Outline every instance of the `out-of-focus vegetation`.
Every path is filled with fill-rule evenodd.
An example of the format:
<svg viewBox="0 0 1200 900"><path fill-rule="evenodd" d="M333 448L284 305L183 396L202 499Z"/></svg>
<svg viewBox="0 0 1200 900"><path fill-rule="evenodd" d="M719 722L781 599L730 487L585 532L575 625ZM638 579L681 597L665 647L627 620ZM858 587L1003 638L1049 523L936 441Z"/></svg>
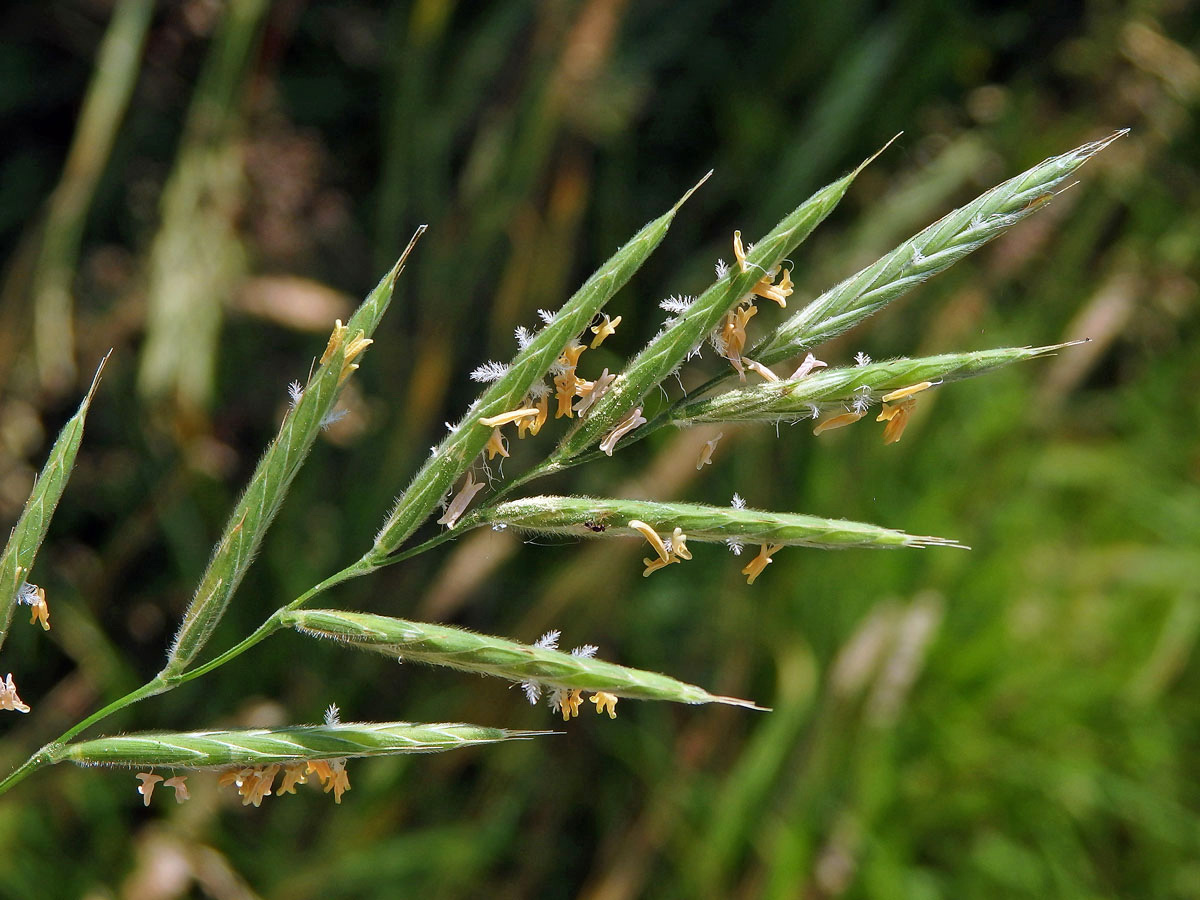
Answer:
<svg viewBox="0 0 1200 900"><path fill-rule="evenodd" d="M1194 897L1200 894L1200 665L1200 357L1198 337L1200 23L1187 3L1045 5L805 3L522 3L61 0L7 4L0 12L0 104L6 141L0 157L0 519L15 521L35 473L100 357L114 346L73 477L33 572L55 608L51 633L15 620L0 669L17 671L30 716L4 715L0 759L7 771L46 739L154 673L227 512L331 324L388 269L417 223L430 225L347 401L351 411L309 461L215 639L222 647L367 547L392 497L474 393L465 374L482 360L512 355L512 329L559 305L600 260L713 166L717 173L678 217L667 241L612 306L624 325L597 354L629 355L658 328L660 297L703 288L734 227L751 236L904 129L797 257L795 302L810 298L965 199L1049 155L1130 126L1050 207L824 351L827 361L1093 338L1086 347L937 392L893 447L863 425L813 439L807 429L730 428L711 468L694 471L698 434L663 434L546 485L549 490L725 502L735 490L755 506L850 518L963 540L972 553L785 551L751 588L730 555L711 549L646 581L634 543L524 545L508 533L482 532L335 592L336 604L531 640L550 627L615 659L771 705L774 713L625 703L616 722L587 715L556 737L447 755L364 761L341 807L315 792L245 809L201 783L188 804L143 808L129 774L60 767L38 773L0 800L0 896L16 898L319 897ZM550 728L551 717L500 682L395 664L282 634L209 676L110 721L104 730L315 722L331 701L350 719L464 721L515 728ZM514 473L540 451L521 445L504 466Z"/></svg>

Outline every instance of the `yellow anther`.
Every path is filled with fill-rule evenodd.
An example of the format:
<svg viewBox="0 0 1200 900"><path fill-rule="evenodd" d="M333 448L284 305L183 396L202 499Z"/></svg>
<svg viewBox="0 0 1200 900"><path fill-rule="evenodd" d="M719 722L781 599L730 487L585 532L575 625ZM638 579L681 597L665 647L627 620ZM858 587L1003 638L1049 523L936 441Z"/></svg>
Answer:
<svg viewBox="0 0 1200 900"><path fill-rule="evenodd" d="M537 415L538 411L535 407L523 407L489 417L482 417L478 420L481 425L492 427L497 427L530 417Z"/></svg>
<svg viewBox="0 0 1200 900"><path fill-rule="evenodd" d="M742 570L742 574L747 575L747 584L752 585L757 578L773 560L772 555L784 546L782 545L763 544L757 557L749 562Z"/></svg>
<svg viewBox="0 0 1200 900"><path fill-rule="evenodd" d="M17 693L17 689L11 672L0 683L0 710L6 710L26 713L30 712L30 707L21 700Z"/></svg>
<svg viewBox="0 0 1200 900"><path fill-rule="evenodd" d="M509 454L501 431L498 427L493 429L492 434L484 448L489 460L493 459L498 455L504 458L508 458Z"/></svg>
<svg viewBox="0 0 1200 900"><path fill-rule="evenodd" d="M920 383L898 389L884 395L881 399L885 402L891 402L907 398L924 391L934 386L933 382L925 381Z"/></svg>
<svg viewBox="0 0 1200 900"><path fill-rule="evenodd" d="M526 426L531 434L536 436L540 431L547 420L548 416L548 396L544 395L537 400L536 407L536 415L531 422L526 421Z"/></svg>
<svg viewBox="0 0 1200 900"><path fill-rule="evenodd" d="M571 690L560 690L558 697L561 713L564 721L569 721L570 718L578 716L582 700L582 690L575 689Z"/></svg>
<svg viewBox="0 0 1200 900"><path fill-rule="evenodd" d="M665 562L669 561L669 552L664 542L655 530L645 522L636 519L628 521L628 527L639 532L652 546L661 560Z"/></svg>
<svg viewBox="0 0 1200 900"><path fill-rule="evenodd" d="M757 374L768 382L778 382L780 379L774 372L767 367L753 360L743 357L742 362L744 366Z"/></svg>
<svg viewBox="0 0 1200 900"><path fill-rule="evenodd" d="M165 780L160 776L149 771L148 773L139 773L135 776L143 783L137 787L136 791L144 797L144 806L149 806L154 789L157 783Z"/></svg>
<svg viewBox="0 0 1200 900"><path fill-rule="evenodd" d="M34 588L34 597L31 607L32 615L29 623L40 622L42 628L46 631L50 630L49 615L49 611L44 588L39 587Z"/></svg>
<svg viewBox="0 0 1200 900"><path fill-rule="evenodd" d="M165 787L171 787L174 791L175 798L177 803L181 803L191 798L186 783L186 776L175 776L165 780L163 783Z"/></svg>
<svg viewBox="0 0 1200 900"><path fill-rule="evenodd" d="M618 441L626 434L648 421L642 415L642 407L637 407L630 412L613 430L606 435L599 445L601 450L607 455L611 457Z"/></svg>
<svg viewBox="0 0 1200 900"><path fill-rule="evenodd" d="M606 708L611 719L616 719L616 705L619 697L603 691L597 691L590 699L596 706L597 715L604 712Z"/></svg>
<svg viewBox="0 0 1200 900"><path fill-rule="evenodd" d="M733 250L735 258L742 273L749 271L749 265L747 262L745 252L741 238L740 231L736 230L733 233Z"/></svg>
<svg viewBox="0 0 1200 900"><path fill-rule="evenodd" d="M832 430L846 426L856 422L863 417L866 413L858 412L848 412L824 420L818 423L813 431L814 435L818 435L826 431Z"/></svg>
<svg viewBox="0 0 1200 900"><path fill-rule="evenodd" d="M327 344L327 346L319 361L321 365L327 364L344 340L347 331L347 327L343 325L340 319L335 320L335 326Z"/></svg>
<svg viewBox="0 0 1200 900"><path fill-rule="evenodd" d="M701 470L703 466L711 464L713 454L718 443L723 438L723 431L710 441L705 442L701 450L699 458L696 465L696 470Z"/></svg>
<svg viewBox="0 0 1200 900"><path fill-rule="evenodd" d="M775 301L782 308L786 308L786 300L793 292L794 286L790 278L790 270L785 269L779 282L773 282L771 276L767 275L758 281L752 289L752 293L764 298Z"/></svg>
<svg viewBox="0 0 1200 900"><path fill-rule="evenodd" d="M558 361L563 366L573 369L577 366L579 358L586 348L583 344L571 342L562 352Z"/></svg>
<svg viewBox="0 0 1200 900"><path fill-rule="evenodd" d="M599 347L607 337L615 333L616 328L622 320L621 315L611 320L607 314L603 314L603 322L596 326L592 326L590 330L597 336L590 343L590 348L594 349Z"/></svg>
<svg viewBox="0 0 1200 900"><path fill-rule="evenodd" d="M884 431L884 441L886 446L900 440L916 402L910 396L906 398L895 404L884 403L881 411L876 420L887 422Z"/></svg>
<svg viewBox="0 0 1200 900"><path fill-rule="evenodd" d="M306 764L303 762L292 764L285 767L281 784L276 794L278 796L288 793L294 795L296 785L306 783L307 779Z"/></svg>

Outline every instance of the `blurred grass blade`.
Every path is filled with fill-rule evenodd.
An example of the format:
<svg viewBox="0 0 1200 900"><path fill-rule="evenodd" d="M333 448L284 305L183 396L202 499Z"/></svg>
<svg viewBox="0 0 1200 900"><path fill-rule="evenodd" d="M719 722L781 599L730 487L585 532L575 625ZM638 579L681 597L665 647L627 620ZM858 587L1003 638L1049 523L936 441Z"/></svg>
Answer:
<svg viewBox="0 0 1200 900"><path fill-rule="evenodd" d="M613 295L631 278L664 238L677 211L708 176L690 190L666 213L645 226L586 281L553 318L512 361L504 375L486 389L423 465L384 522L365 560L378 566L418 528L471 463L480 454L491 435L491 429L479 426L478 419L506 412L520 405L534 382L544 376L569 342L585 329Z"/></svg>
<svg viewBox="0 0 1200 900"><path fill-rule="evenodd" d="M394 618L335 610L311 610L286 613L281 622L306 634L333 639L401 659L494 676L517 682L528 682L545 688L609 693L616 696L646 700L660 700L692 704L719 703L756 708L750 701L712 695L701 688L657 673L630 668L584 656L475 633L461 629Z"/></svg>
<svg viewBox="0 0 1200 900"><path fill-rule="evenodd" d="M177 769L197 769L231 766L258 766L313 760L394 755L410 753L430 753L535 736L548 732L516 731L465 724L427 724L394 722L386 723L344 723L320 725L302 725L273 729L249 729L185 732L147 732L108 736L66 745L56 751L54 762L70 761L82 765L128 766L134 768L170 767Z"/></svg>
<svg viewBox="0 0 1200 900"><path fill-rule="evenodd" d="M688 541L723 542L731 538L746 543L805 546L828 549L946 546L962 547L952 539L915 535L870 524L791 513L779 513L753 509L650 501L544 495L501 503L470 518L469 524L502 524L529 532L591 538L644 537L642 532L629 526L630 520L645 523L661 535L669 535L679 527Z"/></svg>
<svg viewBox="0 0 1200 900"><path fill-rule="evenodd" d="M702 343L717 328L723 317L747 295L764 274L773 270L832 212L859 173L876 157L877 153L847 175L816 192L777 225L746 254L747 272L742 272L736 264L693 302L687 311L655 338L626 368L579 424L565 436L547 465L552 469L590 449L609 432L657 385L670 375L693 349Z"/></svg>
<svg viewBox="0 0 1200 900"><path fill-rule="evenodd" d="M98 50L93 76L87 90L60 181L48 199L30 304L34 312L34 339L39 375L43 387L56 392L65 388L75 376L72 288L83 230L99 179L107 164L139 72L144 42L154 9L154 0L118 0Z"/></svg>
<svg viewBox="0 0 1200 900"><path fill-rule="evenodd" d="M86 416L100 379L103 368L108 359L107 354L98 366L90 387L75 413L62 428L38 477L16 525L13 529L0 561L0 603L4 604L0 617L0 646L4 642L21 587L28 577L57 505L66 487L83 435Z"/></svg>
<svg viewBox="0 0 1200 900"><path fill-rule="evenodd" d="M162 676L179 674L193 661L211 635L257 551L294 478L306 458L325 419L336 401L344 372L346 343L358 335L370 337L391 300L396 280L424 227L420 228L396 264L367 297L344 328L345 338L309 379L298 402L286 414L278 434L260 460L246 490L231 515L172 644Z"/></svg>
<svg viewBox="0 0 1200 900"><path fill-rule="evenodd" d="M1025 172L993 188L907 240L879 260L822 294L771 332L747 354L765 366L795 355L841 334L919 284L950 267L955 262L994 239L1045 204L1055 188L1093 156L1128 132L1124 129L1038 164Z"/></svg>
<svg viewBox="0 0 1200 900"><path fill-rule="evenodd" d="M845 412L845 405L853 403L874 404L891 391L926 381L938 385L989 373L1016 362L1043 357L1083 341L1074 341L1041 347L1008 348L931 356L912 359L901 358L864 365L823 370L794 381L767 382L748 388L737 389L709 398L701 398L680 404L671 413L672 422L680 427L703 422L758 421L793 421L831 412L827 405L836 403L838 412Z"/></svg>
<svg viewBox="0 0 1200 900"><path fill-rule="evenodd" d="M247 262L238 222L246 190L244 182L244 144L239 135L245 115L243 98L252 82L248 76L270 4L264 0L233 0L227 3L190 105L185 131L161 200L161 223L149 253L146 294L146 331L139 371L139 391L150 400L167 402L172 410L196 417L208 404L219 345L222 307L244 274Z"/></svg>

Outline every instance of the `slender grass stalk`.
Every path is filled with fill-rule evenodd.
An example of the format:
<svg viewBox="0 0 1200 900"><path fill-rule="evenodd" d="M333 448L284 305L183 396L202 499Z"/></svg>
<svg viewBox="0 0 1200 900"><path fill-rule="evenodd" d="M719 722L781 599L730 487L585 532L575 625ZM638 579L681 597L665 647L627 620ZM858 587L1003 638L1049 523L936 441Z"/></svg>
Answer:
<svg viewBox="0 0 1200 900"><path fill-rule="evenodd" d="M758 709L751 701L713 695L703 689L660 674L617 665L583 655L565 653L543 646L525 645L502 638L477 634L463 629L367 614L324 609L292 612L282 616L283 623L309 635L331 639L400 659L482 674L553 689L603 692L619 697L677 702L690 704L721 703Z"/></svg>
<svg viewBox="0 0 1200 900"><path fill-rule="evenodd" d="M428 516L485 447L492 429L480 425L478 419L504 413L521 405L534 382L542 378L567 346L592 320L619 289L624 286L664 238L678 210L708 178L708 174L666 213L649 223L598 269L516 357L503 373L469 408L464 418L444 438L398 500L377 534L373 547L364 558L377 566L402 545Z"/></svg>
<svg viewBox="0 0 1200 900"><path fill-rule="evenodd" d="M1013 363L1043 357L1082 342L1075 341L1039 347L1008 348L947 354L910 359L902 358L856 366L827 369L793 380L782 380L729 391L709 398L700 398L675 406L670 413L672 423L681 427L704 422L793 421L826 413L830 404L843 409L847 404L871 405L891 391L924 382L938 385L990 373Z"/></svg>
<svg viewBox="0 0 1200 900"><path fill-rule="evenodd" d="M65 387L75 376L72 287L84 225L102 172L107 164L140 69L142 50L155 5L154 0L118 0L97 52L94 74L87 90L60 180L47 202L30 305L34 312L34 343L42 386L58 391Z"/></svg>
<svg viewBox="0 0 1200 900"><path fill-rule="evenodd" d="M139 369L139 389L148 400L168 402L185 416L198 414L208 405L219 344L222 303L230 298L248 263L237 224L244 187L244 148L238 134L243 121L248 76L270 4L265 0L229 0L224 9L189 108L185 130L173 169L162 193L161 223L148 255L146 332Z"/></svg>
<svg viewBox="0 0 1200 900"><path fill-rule="evenodd" d="M536 736L551 733L542 731L516 731L457 723L430 724L390 722L386 723L341 723L321 725L299 725L270 729L245 729L181 732L146 732L107 736L61 746L52 754L54 763L68 761L87 766L121 766L135 768L205 769L234 766L261 766L315 760L437 752Z"/></svg>
<svg viewBox="0 0 1200 900"><path fill-rule="evenodd" d="M469 524L502 524L526 532L597 539L644 537L645 532L629 525L631 521L643 523L661 534L669 535L677 528L682 530L687 541L724 542L732 538L747 543L805 546L827 549L869 548L888 549L938 546L961 547L954 539L915 535L870 524L791 513L779 513L740 507L720 507L689 503L674 503L587 497L539 496L504 502L480 512Z"/></svg>
<svg viewBox="0 0 1200 900"><path fill-rule="evenodd" d="M99 365L89 388L75 413L62 428L34 485L20 517L11 534L0 561L0 646L4 642L18 598L34 564L36 556L45 537L55 510L68 482L83 436L86 417L109 355L105 355Z"/></svg>
<svg viewBox="0 0 1200 900"><path fill-rule="evenodd" d="M787 359L841 334L883 307L1008 230L1048 202L1056 188L1091 158L1129 131L1124 129L1047 160L996 186L908 239L876 262L828 290L768 334L747 354L766 366Z"/></svg>

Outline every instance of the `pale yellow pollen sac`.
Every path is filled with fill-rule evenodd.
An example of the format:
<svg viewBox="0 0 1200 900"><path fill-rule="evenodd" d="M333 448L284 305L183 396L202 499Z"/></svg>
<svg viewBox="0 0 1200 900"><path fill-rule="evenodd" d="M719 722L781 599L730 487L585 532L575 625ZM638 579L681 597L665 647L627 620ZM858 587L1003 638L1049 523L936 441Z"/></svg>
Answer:
<svg viewBox="0 0 1200 900"><path fill-rule="evenodd" d="M319 361L320 365L327 364L344 340L347 331L347 327L343 325L340 319L336 319L335 326L324 351Z"/></svg>
<svg viewBox="0 0 1200 900"><path fill-rule="evenodd" d="M561 712L564 721L569 721L571 717L578 717L582 699L582 690L576 689L569 690L560 690L556 696Z"/></svg>
<svg viewBox="0 0 1200 900"><path fill-rule="evenodd" d="M782 277L779 282L773 282L770 275L765 276L756 283L752 289L752 293L765 299L773 300L782 308L786 308L786 300L793 293L794 285L790 278L790 270L784 269Z"/></svg>
<svg viewBox="0 0 1200 900"><path fill-rule="evenodd" d="M518 424L519 433L524 427L528 429L530 434L536 436L540 431L547 420L548 416L548 408L549 400L547 395L544 395L536 401L536 415L532 417L532 421L527 418Z"/></svg>
<svg viewBox="0 0 1200 900"><path fill-rule="evenodd" d="M618 441L626 434L648 421L642 415L642 407L636 407L600 442L600 448L607 456L611 457Z"/></svg>
<svg viewBox="0 0 1200 900"><path fill-rule="evenodd" d="M605 394L616 378L616 374L610 374L606 367L600 376L593 382L578 382L578 386L587 385L581 394L579 400L573 408L574 412L581 417Z"/></svg>
<svg viewBox="0 0 1200 900"><path fill-rule="evenodd" d="M657 558L652 559L643 557L643 562L644 568L643 576L647 577L655 572L676 562L673 558L665 560Z"/></svg>
<svg viewBox="0 0 1200 900"><path fill-rule="evenodd" d="M784 545L762 544L758 555L741 570L742 574L747 575L747 584L752 585L760 574L765 570L766 566L773 562L772 557Z"/></svg>
<svg viewBox="0 0 1200 900"><path fill-rule="evenodd" d="M45 632L50 630L49 615L49 610L44 589L40 587L36 587L34 591L34 598L31 604L31 609L32 613L30 623L40 622L41 626Z"/></svg>
<svg viewBox="0 0 1200 900"><path fill-rule="evenodd" d="M30 707L21 700L17 693L17 688L14 682L12 673L8 673L5 679L0 682L0 710L16 711L22 713L30 713Z"/></svg>
<svg viewBox="0 0 1200 900"><path fill-rule="evenodd" d="M143 796L143 805L149 807L154 789L156 784L164 780L161 776L151 772L139 773L135 777L142 782L137 788L137 793Z"/></svg>
<svg viewBox="0 0 1200 900"><path fill-rule="evenodd" d="M876 421L887 422L884 431L884 444L888 445L898 442L901 438L916 402L909 396L895 404L884 403L881 411Z"/></svg>
<svg viewBox="0 0 1200 900"><path fill-rule="evenodd" d="M347 773L345 767L347 758L340 758L329 760L312 760L307 763L307 770L317 774L325 793L334 792L336 803L340 804L343 793L351 789Z"/></svg>
<svg viewBox="0 0 1200 900"><path fill-rule="evenodd" d="M481 482L476 482L472 471L468 471L465 480L458 493L449 504L443 516L437 520L437 524L441 524L449 528L453 528L467 508L474 497L485 485Z"/></svg>
<svg viewBox="0 0 1200 900"><path fill-rule="evenodd" d="M556 419L565 415L568 418L572 418L572 407L576 394L577 379L573 369L553 377L555 388L555 396L558 404L555 416Z"/></svg>
<svg viewBox="0 0 1200 900"><path fill-rule="evenodd" d="M327 760L309 760L306 767L308 773L316 773L322 785L326 785L332 781L333 773Z"/></svg>
<svg viewBox="0 0 1200 900"><path fill-rule="evenodd" d="M757 374L767 382L777 382L781 379L771 369L749 358L743 357L742 362L744 366Z"/></svg>
<svg viewBox="0 0 1200 900"><path fill-rule="evenodd" d="M642 576L647 577L657 571L669 565L692 559L692 555L686 544L687 536L682 532L682 528L677 526L674 530L671 538L663 544L668 556L655 559L643 558L645 569Z"/></svg>
<svg viewBox="0 0 1200 900"><path fill-rule="evenodd" d="M607 709L610 719L616 719L616 705L618 700L617 696L607 692L601 691L597 691L590 699L596 706L596 710L597 714L601 714Z"/></svg>
<svg viewBox="0 0 1200 900"><path fill-rule="evenodd" d="M254 769L248 768L236 768L223 771L218 777L218 785L223 787L233 785L240 785L245 778L253 774Z"/></svg>
<svg viewBox="0 0 1200 900"><path fill-rule="evenodd" d="M499 414L495 416L478 418L479 424L489 427L497 427L537 415L538 411L536 408L525 406Z"/></svg>
<svg viewBox="0 0 1200 900"><path fill-rule="evenodd" d="M628 521L628 527L639 532L651 545L658 555L661 561L665 564L669 562L670 554L666 545L662 539L652 527L643 521L637 519Z"/></svg>
<svg viewBox="0 0 1200 900"><path fill-rule="evenodd" d="M797 380L806 376L811 373L814 369L828 367L827 363L816 358L813 353L808 353L800 365L791 375L788 380Z"/></svg>
<svg viewBox="0 0 1200 900"><path fill-rule="evenodd" d="M281 784L275 795L280 797L284 794L296 794L296 785L307 783L307 767L305 761L285 766Z"/></svg>
<svg viewBox="0 0 1200 900"><path fill-rule="evenodd" d="M692 555L686 544L687 537L682 531L682 527L676 527L673 531L670 549L671 555L678 560L692 560Z"/></svg>
<svg viewBox="0 0 1200 900"><path fill-rule="evenodd" d="M577 367L579 358L586 348L583 344L573 342L565 347L558 361L563 366L570 369Z"/></svg>
<svg viewBox="0 0 1200 900"><path fill-rule="evenodd" d="M258 808L265 797L271 795L271 789L274 779L282 766L278 764L272 764L264 769L255 769L251 775L242 780L239 786L239 792L243 799L243 806L252 805Z"/></svg>
<svg viewBox="0 0 1200 900"><path fill-rule="evenodd" d="M504 458L508 458L509 454L500 427L494 428L491 436L485 446L485 450L489 460L493 459L497 454Z"/></svg>
<svg viewBox="0 0 1200 900"><path fill-rule="evenodd" d="M364 332L360 330L355 337L346 346L343 358L343 362L338 381L340 385L351 373L359 368L358 364L353 362L374 340L365 338Z"/></svg>
<svg viewBox="0 0 1200 900"><path fill-rule="evenodd" d="M741 360L741 354L747 340L746 327L749 322L758 312L757 307L752 303L739 307L727 314L723 321L721 334L723 349L722 355L730 361L739 375L740 380L745 381L745 375Z"/></svg>
<svg viewBox="0 0 1200 900"><path fill-rule="evenodd" d="M826 431L837 429L851 424L861 419L866 414L863 412L856 412L852 411L843 414L837 415L819 422L813 431L813 435L818 435Z"/></svg>
<svg viewBox="0 0 1200 900"><path fill-rule="evenodd" d="M733 250L740 272L744 273L748 271L750 267L746 259L746 256L739 229L733 232Z"/></svg>
<svg viewBox="0 0 1200 900"><path fill-rule="evenodd" d="M182 803L190 799L190 794L186 784L186 776L177 776L165 780L163 783L165 787L171 787L174 791L174 795L177 803Z"/></svg>
<svg viewBox="0 0 1200 900"><path fill-rule="evenodd" d="M697 471L701 470L704 466L712 464L712 457L718 443L723 437L723 432L719 432L716 437L708 441L702 446L696 466Z"/></svg>
<svg viewBox="0 0 1200 900"><path fill-rule="evenodd" d="M891 402L907 398L924 391L934 386L934 382L924 381L923 382L895 390L885 395L881 398L884 402Z"/></svg>
<svg viewBox="0 0 1200 900"><path fill-rule="evenodd" d="M617 327L622 322L622 316L618 316L614 319L610 319L607 314L603 314L603 321L599 324L590 328L591 332L596 335L589 346L592 349L598 348L608 336L614 334Z"/></svg>

